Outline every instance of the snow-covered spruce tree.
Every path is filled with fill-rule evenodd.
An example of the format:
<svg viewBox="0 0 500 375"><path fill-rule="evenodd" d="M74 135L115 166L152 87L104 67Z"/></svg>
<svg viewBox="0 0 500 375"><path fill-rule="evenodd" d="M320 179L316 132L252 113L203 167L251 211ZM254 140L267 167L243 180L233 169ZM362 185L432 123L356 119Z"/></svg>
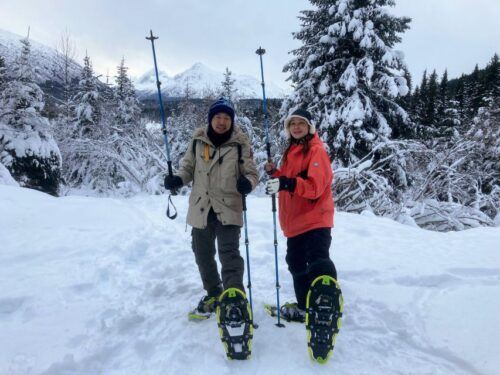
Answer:
<svg viewBox="0 0 500 375"><path fill-rule="evenodd" d="M61 155L58 147L51 133L48 120L41 115L44 105L43 93L39 86L34 82L35 72L30 60L30 52L31 46L29 40L26 38L21 40L22 48L19 56L15 62L8 82L4 83L4 87L0 95L0 161L10 172L12 176L23 186L43 191L56 196L59 189L61 170Z"/></svg>
<svg viewBox="0 0 500 375"><path fill-rule="evenodd" d="M417 133L417 139L426 139L426 132L424 128L421 124L423 124L425 119L426 113L427 102L428 82L427 72L425 69L419 86L417 86L413 95L412 113L412 118L419 126Z"/></svg>
<svg viewBox="0 0 500 375"><path fill-rule="evenodd" d="M424 114L422 121L423 125L428 127L430 129L428 133L432 136L434 135L437 121L436 120L437 115L438 99L438 94L439 90L438 85L437 74L435 70L434 70L429 77L428 85L426 93L425 101Z"/></svg>
<svg viewBox="0 0 500 375"><path fill-rule="evenodd" d="M72 187L87 186L91 188L96 188L101 177L109 178L109 171L98 168L100 159L97 140L106 138L108 130L103 123L103 104L97 79L93 71L90 58L87 54L84 59L84 65L76 92L72 99L72 118L69 124L62 123L59 127L58 136L59 143L63 157L63 175L66 183Z"/></svg>
<svg viewBox="0 0 500 375"><path fill-rule="evenodd" d="M436 133L438 137L456 138L459 136L458 131L461 125L458 105L457 101L450 97L448 86L448 75L446 69L439 85L439 94L437 103L436 124L437 128Z"/></svg>
<svg viewBox="0 0 500 375"><path fill-rule="evenodd" d="M90 58L87 54L84 59L84 66L82 70L81 77L78 86L77 92L73 98L74 112L74 126L79 136L89 136L93 133L99 133L100 122L102 118L102 104L98 87L98 81L94 74Z"/></svg>
<svg viewBox="0 0 500 375"><path fill-rule="evenodd" d="M468 105L469 113L469 117L472 118L477 114L478 110L486 105L483 99L483 83L482 76L479 70L478 64L476 64L474 70L469 77L468 81L466 85L466 89L468 92L469 101Z"/></svg>
<svg viewBox="0 0 500 375"><path fill-rule="evenodd" d="M233 102L236 101L236 90L234 86L235 82L235 81L232 77L232 73L227 66L226 69L224 73L224 79L221 84L222 87L221 92L222 96Z"/></svg>
<svg viewBox="0 0 500 375"><path fill-rule="evenodd" d="M438 97L437 101L436 114L438 119L438 123L440 123L444 117L444 112L447 107L448 103L448 74L446 69L439 84Z"/></svg>
<svg viewBox="0 0 500 375"><path fill-rule="evenodd" d="M453 92L453 96L454 100L457 104L459 120L462 125L468 121L467 112L467 108L466 104L468 103L468 99L466 93L465 83L466 77L465 79L465 74L462 74L460 78L457 81L456 86Z"/></svg>
<svg viewBox="0 0 500 375"><path fill-rule="evenodd" d="M437 134L437 125L439 122L437 115L439 94L439 90L436 71L434 70L429 77L426 70L424 71L420 85L415 91L414 96L413 110L411 114L412 118L415 123L415 130L416 138L426 142L431 142Z"/></svg>
<svg viewBox="0 0 500 375"><path fill-rule="evenodd" d="M397 102L397 97L409 94L407 85L402 54L392 48L401 40L399 35L409 28L410 18L390 16L387 8L395 4L393 0L309 0L315 9L301 12L302 29L293 36L304 44L291 52L295 57L285 66L284 71L289 73L295 90L284 102L280 112L283 117L298 107L306 108L313 114L319 132L329 149L336 172L336 197L342 195L342 188L358 187L354 194L345 194L346 200L338 203L338 208L351 207L355 210L373 209L380 194L385 194L388 201L398 200L397 190L407 185L403 159L387 157L392 154L401 155L392 147L398 147L401 143L389 142L392 129L411 123L408 114ZM353 173L338 174L337 170L357 164L361 175ZM374 175L369 172L372 166L377 168L377 181L373 181ZM340 181L340 176L354 181ZM366 177L365 182L359 180L360 175ZM367 155L371 155L369 160L364 159ZM383 167L380 161L387 162ZM379 176L385 183L378 181ZM388 208L378 211L387 212Z"/></svg>
<svg viewBox="0 0 500 375"><path fill-rule="evenodd" d="M401 39L398 35L409 28L410 19L394 17L388 13L387 7L395 4L393 0L309 0L317 9L302 11L302 29L293 36L304 44L291 53L296 57L284 67L284 71L289 72L295 91L283 102L282 115L298 107L306 107L314 116L319 129L330 148L330 152L336 162L343 166L347 166L363 157L372 150L375 145L388 139L398 116L409 121L407 114L396 102L397 97L409 93L404 74L402 54L392 49Z"/></svg>
<svg viewBox="0 0 500 375"><path fill-rule="evenodd" d="M128 69L125 65L125 61L123 57L120 64L117 68L116 85L114 88L115 112L115 123L119 125L133 124L137 124L138 119L141 111L140 105L135 93L135 90L131 80L127 74Z"/></svg>
<svg viewBox="0 0 500 375"><path fill-rule="evenodd" d="M0 92L2 92L6 83L7 78L6 76L6 72L5 61L4 57L0 55Z"/></svg>
<svg viewBox="0 0 500 375"><path fill-rule="evenodd" d="M487 98L496 98L500 97L500 64L498 54L495 53L490 62L487 66L485 70L484 96Z"/></svg>

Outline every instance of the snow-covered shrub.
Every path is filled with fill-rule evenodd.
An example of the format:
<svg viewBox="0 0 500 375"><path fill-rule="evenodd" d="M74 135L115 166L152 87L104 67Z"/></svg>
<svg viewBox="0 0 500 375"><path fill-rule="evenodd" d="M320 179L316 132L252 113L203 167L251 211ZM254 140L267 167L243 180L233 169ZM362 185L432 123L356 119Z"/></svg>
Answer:
<svg viewBox="0 0 500 375"><path fill-rule="evenodd" d="M414 171L425 156L426 150L421 143L409 141L388 141L379 144L363 158L347 167L340 167L334 159L334 189L336 206L342 210L353 212L360 212L364 210L369 210L380 215L392 215L404 201L404 192L412 185L416 183L415 178L407 171Z"/></svg>
<svg viewBox="0 0 500 375"><path fill-rule="evenodd" d="M15 61L10 79L4 84L4 88L0 96L0 162L7 168L14 179L23 186L40 190L54 195L58 194L60 180L61 158L60 151L53 137L48 120L40 114L44 107L43 93L39 86L34 82L35 74L30 62L30 43L27 38L20 41L23 47L19 58Z"/></svg>
<svg viewBox="0 0 500 375"><path fill-rule="evenodd" d="M472 207L468 207L461 204L450 202L441 202L434 199L426 199L419 202L410 202L407 207L409 214L418 225L423 228L438 231L457 231L482 226L491 226L495 224L489 217L480 211Z"/></svg>

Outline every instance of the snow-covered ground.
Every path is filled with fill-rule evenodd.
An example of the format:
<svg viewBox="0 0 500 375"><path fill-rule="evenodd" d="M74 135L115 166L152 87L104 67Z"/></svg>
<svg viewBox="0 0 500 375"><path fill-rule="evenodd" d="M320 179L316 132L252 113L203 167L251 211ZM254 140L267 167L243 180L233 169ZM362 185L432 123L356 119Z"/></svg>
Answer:
<svg viewBox="0 0 500 375"><path fill-rule="evenodd" d="M327 365L313 364L307 355L304 326L290 323L283 330L274 326L274 321L263 312L262 303L275 301L274 260L270 199L250 196L248 213L255 320L261 326L255 331L252 360L244 361L226 361L214 319L199 323L187 322L186 313L203 294L190 246L190 232L185 227L187 197L173 197L179 211L179 218L170 222L164 215L166 196L139 196L127 200L73 196L55 198L29 189L0 185L0 374L262 374L499 374L498 340L500 333L500 228L482 228L450 233L431 232L368 215L337 213L332 252L345 298L345 316L334 354ZM279 236L281 295L283 301L293 299L292 283L284 262L285 239Z"/></svg>

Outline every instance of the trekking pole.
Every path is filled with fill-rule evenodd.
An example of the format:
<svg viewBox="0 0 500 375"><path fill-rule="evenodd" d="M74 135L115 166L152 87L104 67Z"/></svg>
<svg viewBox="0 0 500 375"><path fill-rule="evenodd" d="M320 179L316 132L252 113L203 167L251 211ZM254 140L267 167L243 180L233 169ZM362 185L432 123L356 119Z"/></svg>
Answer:
<svg viewBox="0 0 500 375"><path fill-rule="evenodd" d="M254 318L252 298L251 274L250 264L249 249L248 228L247 221L247 214L246 195L242 195L243 212L244 222L245 241L246 251L247 276L248 282L247 286L249 293L249 298L250 306L252 314L253 326L256 330L259 326L255 323Z"/></svg>
<svg viewBox="0 0 500 375"><path fill-rule="evenodd" d="M272 203L273 222L274 238L275 262L276 284L277 310L277 314L278 322L275 326L282 327L286 327L281 323L280 316L280 306L279 291L280 287L279 283L278 264L278 246L277 235L276 212L276 195L273 193L271 197ZM266 139L266 144L267 158L268 162L272 162L271 155L271 148L269 136L269 129L267 107L267 103L266 99L263 66L263 61L262 57L266 51L261 46L256 51L260 58L261 77L262 81L261 83L263 96L263 110L264 120Z"/></svg>
<svg viewBox="0 0 500 375"><path fill-rule="evenodd" d="M154 36L152 30L150 30L150 36L145 38L150 41L151 41L154 63L155 72L156 76L156 83L158 94L158 98L159 104L162 123L162 129L163 137L167 155L168 174L171 178L173 176L172 163L170 155L170 150L166 126L165 115L162 98L161 91L161 83L159 80L159 76L158 72L156 55L155 51L154 40L158 39L159 37ZM171 199L171 195L177 195L177 190L170 190L166 214L168 218L174 220L177 216L177 211ZM173 207L174 213L170 214L170 204Z"/></svg>

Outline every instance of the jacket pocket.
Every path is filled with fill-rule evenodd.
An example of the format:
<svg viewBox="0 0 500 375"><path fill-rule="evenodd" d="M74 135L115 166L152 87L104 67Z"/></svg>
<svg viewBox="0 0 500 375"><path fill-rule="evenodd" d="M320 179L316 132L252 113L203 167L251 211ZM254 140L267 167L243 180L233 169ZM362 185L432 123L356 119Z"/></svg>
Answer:
<svg viewBox="0 0 500 375"><path fill-rule="evenodd" d="M201 196L191 195L189 199L189 204L193 206L197 205L200 201L201 200Z"/></svg>

